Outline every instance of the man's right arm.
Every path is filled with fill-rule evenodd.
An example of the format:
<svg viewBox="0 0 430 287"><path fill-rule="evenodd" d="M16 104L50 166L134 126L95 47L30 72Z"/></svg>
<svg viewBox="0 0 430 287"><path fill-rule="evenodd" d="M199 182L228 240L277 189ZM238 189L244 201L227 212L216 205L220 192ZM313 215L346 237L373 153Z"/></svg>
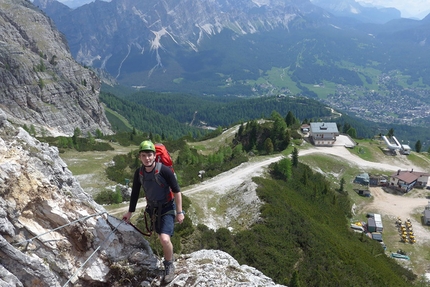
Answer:
<svg viewBox="0 0 430 287"><path fill-rule="evenodd" d="M123 220L127 222L128 223L130 223L130 219L132 216L132 212L127 212L127 213L123 215Z"/></svg>
<svg viewBox="0 0 430 287"><path fill-rule="evenodd" d="M133 180L132 191L130 199L129 207L129 211L125 214L124 213L123 219L127 222L129 222L133 212L136 210L136 207L139 196L141 185L139 175L139 170L141 169L137 168L135 172Z"/></svg>

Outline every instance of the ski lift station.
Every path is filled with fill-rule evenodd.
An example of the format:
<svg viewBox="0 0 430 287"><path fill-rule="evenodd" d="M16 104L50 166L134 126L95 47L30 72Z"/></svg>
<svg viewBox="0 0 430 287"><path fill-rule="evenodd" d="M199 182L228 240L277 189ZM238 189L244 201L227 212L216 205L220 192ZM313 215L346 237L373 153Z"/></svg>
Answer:
<svg viewBox="0 0 430 287"><path fill-rule="evenodd" d="M411 151L411 149L409 145L405 145L401 144L400 143L396 138L397 137L393 136L391 138L392 141L389 140L386 136L382 136L382 138L385 142L390 151L394 154L397 154L397 149L401 154L408 155L409 155Z"/></svg>

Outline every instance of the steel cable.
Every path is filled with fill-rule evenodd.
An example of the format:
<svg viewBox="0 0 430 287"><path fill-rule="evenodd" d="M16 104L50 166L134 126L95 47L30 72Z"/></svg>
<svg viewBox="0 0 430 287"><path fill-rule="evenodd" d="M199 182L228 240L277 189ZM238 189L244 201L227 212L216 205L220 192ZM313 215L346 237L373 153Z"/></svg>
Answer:
<svg viewBox="0 0 430 287"><path fill-rule="evenodd" d="M92 256L97 253L97 252L102 246L109 238L118 228L124 221L121 221L109 234L106 238L96 249L87 259L82 265L68 280L63 286L64 287L75 277L76 277L78 273L82 270L86 263L90 260Z"/></svg>

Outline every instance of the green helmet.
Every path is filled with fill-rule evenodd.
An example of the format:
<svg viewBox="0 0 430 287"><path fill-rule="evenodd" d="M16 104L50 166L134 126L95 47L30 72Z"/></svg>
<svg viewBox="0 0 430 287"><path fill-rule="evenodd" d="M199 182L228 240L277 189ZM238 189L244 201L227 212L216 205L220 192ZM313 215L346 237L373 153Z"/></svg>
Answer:
<svg viewBox="0 0 430 287"><path fill-rule="evenodd" d="M156 152L154 144L150 141L148 140L146 140L142 142L139 147L139 152L146 151L151 151L155 153Z"/></svg>

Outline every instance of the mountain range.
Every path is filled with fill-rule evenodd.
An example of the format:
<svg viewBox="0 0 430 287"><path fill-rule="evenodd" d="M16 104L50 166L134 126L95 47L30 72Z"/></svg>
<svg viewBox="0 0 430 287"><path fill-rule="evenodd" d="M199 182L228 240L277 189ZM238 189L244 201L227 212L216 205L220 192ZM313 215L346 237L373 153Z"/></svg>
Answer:
<svg viewBox="0 0 430 287"><path fill-rule="evenodd" d="M316 96L309 92L315 84L348 85L352 86L375 85L378 75L395 70L411 80L409 86L420 83L429 85L430 79L422 59L428 57L430 53L426 40L430 35L430 18L421 20L395 19L383 24L365 23L356 18L337 16L313 4L309 0L271 1L242 0L238 1L197 1L193 0L163 1L114 0L110 2L97 1L72 9L54 0L36 0L33 2L48 14L67 39L73 56L78 62L91 67L105 70L121 84L161 91L177 91L201 94L244 95L263 95L274 90L281 93L301 93ZM362 18L373 19L383 14L390 15L387 11L372 15L376 10L369 11L363 8L361 12ZM332 8L331 12L338 11L341 16L344 10ZM399 16L394 10L392 15ZM335 93L335 87L330 92Z"/></svg>

